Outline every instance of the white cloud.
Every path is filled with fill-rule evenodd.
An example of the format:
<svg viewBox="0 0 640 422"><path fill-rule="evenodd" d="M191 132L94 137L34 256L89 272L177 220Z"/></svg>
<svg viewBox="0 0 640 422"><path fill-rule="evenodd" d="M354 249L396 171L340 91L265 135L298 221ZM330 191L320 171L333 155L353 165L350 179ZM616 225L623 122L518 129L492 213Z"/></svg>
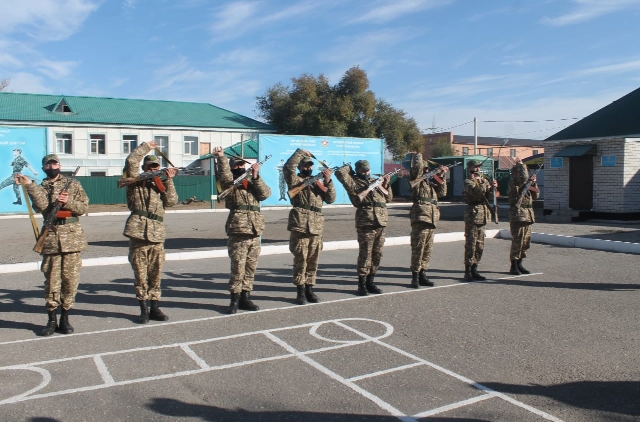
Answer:
<svg viewBox="0 0 640 422"><path fill-rule="evenodd" d="M541 20L541 23L552 26L563 26L576 24L592 20L608 14L623 10L640 6L640 0L573 0L577 7L569 13L555 17L546 17Z"/></svg>
<svg viewBox="0 0 640 422"><path fill-rule="evenodd" d="M55 80L64 78L70 75L72 71L80 62L74 61L54 61L46 59L43 59L35 65L38 70L50 78Z"/></svg>
<svg viewBox="0 0 640 422"><path fill-rule="evenodd" d="M415 13L420 11L439 7L450 4L453 0L383 0L372 3L373 8L363 15L352 20L351 23L364 23L368 22L379 23L385 23L399 18L406 15Z"/></svg>
<svg viewBox="0 0 640 422"><path fill-rule="evenodd" d="M212 60L212 64L226 67L255 66L274 60L274 53L270 52L264 47L257 47L255 48L242 48L222 53Z"/></svg>
<svg viewBox="0 0 640 422"><path fill-rule="evenodd" d="M568 73L564 76L548 80L539 85L548 85L569 80L598 75L618 74L632 72L636 72L640 70L640 59L635 59L625 62L602 65L590 67Z"/></svg>
<svg viewBox="0 0 640 422"><path fill-rule="evenodd" d="M9 68L19 68L23 67L23 65L22 61L12 54L0 52L0 63L2 63L3 67L3 69L8 67Z"/></svg>
<svg viewBox="0 0 640 422"><path fill-rule="evenodd" d="M43 83L43 78L33 74L24 72L20 72L11 76L11 82L7 90L11 92L47 94L53 93L51 89Z"/></svg>
<svg viewBox="0 0 640 422"><path fill-rule="evenodd" d="M0 32L9 33L23 31L39 41L53 41L66 39L77 31L92 12L98 9L99 5L98 1L84 0L20 0L12 3L10 7L4 7L0 16Z"/></svg>

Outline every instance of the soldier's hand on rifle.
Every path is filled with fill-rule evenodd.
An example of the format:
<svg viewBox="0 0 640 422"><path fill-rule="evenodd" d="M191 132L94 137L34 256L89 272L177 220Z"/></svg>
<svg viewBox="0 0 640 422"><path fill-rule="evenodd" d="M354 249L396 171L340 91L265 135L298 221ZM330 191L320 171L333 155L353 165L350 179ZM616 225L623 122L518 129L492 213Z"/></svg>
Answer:
<svg viewBox="0 0 640 422"><path fill-rule="evenodd" d="M67 191L61 191L57 198L57 202L58 200L60 203L65 204L68 202L69 196Z"/></svg>
<svg viewBox="0 0 640 422"><path fill-rule="evenodd" d="M260 165L257 163L255 163L250 167L252 171L252 175L254 179L258 177L258 173Z"/></svg>
<svg viewBox="0 0 640 422"><path fill-rule="evenodd" d="M383 187L387 188L389 186L390 182L390 180L391 176L387 174L383 176L383 180L382 183Z"/></svg>
<svg viewBox="0 0 640 422"><path fill-rule="evenodd" d="M158 145L156 141L149 141L148 144L152 150L153 149L154 149L158 147Z"/></svg>
<svg viewBox="0 0 640 422"><path fill-rule="evenodd" d="M536 182L537 180L537 175L533 174L535 175L532 175L530 179L532 182Z"/></svg>
<svg viewBox="0 0 640 422"><path fill-rule="evenodd" d="M324 184L330 183L329 182L331 178L331 175L333 171L332 169L325 169L322 173L324 177Z"/></svg>
<svg viewBox="0 0 640 422"><path fill-rule="evenodd" d="M218 157L222 157L224 154L223 148L220 146L216 146L218 147L214 147L213 152L213 154L217 155Z"/></svg>
<svg viewBox="0 0 640 422"><path fill-rule="evenodd" d="M31 183L31 179L28 178L28 177L18 173L17 173L15 174L14 175L14 183L17 184L23 184L27 185Z"/></svg>
<svg viewBox="0 0 640 422"><path fill-rule="evenodd" d="M174 177L178 172L178 168L173 167L171 168L167 168L166 171L167 177L170 179Z"/></svg>
<svg viewBox="0 0 640 422"><path fill-rule="evenodd" d="M439 169L441 174L443 174L449 171L449 167L445 166L440 166Z"/></svg>

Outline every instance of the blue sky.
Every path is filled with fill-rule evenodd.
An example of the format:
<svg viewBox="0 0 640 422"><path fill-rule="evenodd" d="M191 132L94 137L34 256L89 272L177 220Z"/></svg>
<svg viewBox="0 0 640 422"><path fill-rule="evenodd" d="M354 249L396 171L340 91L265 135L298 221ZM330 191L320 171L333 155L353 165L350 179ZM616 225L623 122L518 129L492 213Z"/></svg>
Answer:
<svg viewBox="0 0 640 422"><path fill-rule="evenodd" d="M11 78L8 91L206 102L255 118L255 97L278 82L290 85L290 79L305 73L327 76L334 85L349 67L358 65L368 73L372 91L416 119L422 131L434 126L465 135L473 134L472 118L478 117L478 135L543 139L576 120L564 120L588 115L640 86L640 0L318 0L314 1L98 0L24 0L5 2L0 15L0 78Z"/></svg>

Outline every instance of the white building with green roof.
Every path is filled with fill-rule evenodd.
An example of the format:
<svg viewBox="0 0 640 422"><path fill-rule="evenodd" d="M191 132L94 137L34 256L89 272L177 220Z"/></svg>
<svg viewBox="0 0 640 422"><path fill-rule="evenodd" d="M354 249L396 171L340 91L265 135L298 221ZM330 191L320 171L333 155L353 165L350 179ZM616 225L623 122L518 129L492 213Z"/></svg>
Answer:
<svg viewBox="0 0 640 422"><path fill-rule="evenodd" d="M257 133L274 133L275 129L269 125L247 117L206 103L90 97L0 92L0 126L15 127L35 127L46 128L48 153L58 154L64 169L69 169L81 165L80 176L113 176L121 174L125 158L140 143L155 140L176 167L187 166L203 155L207 154L216 146L228 147L257 137Z"/></svg>

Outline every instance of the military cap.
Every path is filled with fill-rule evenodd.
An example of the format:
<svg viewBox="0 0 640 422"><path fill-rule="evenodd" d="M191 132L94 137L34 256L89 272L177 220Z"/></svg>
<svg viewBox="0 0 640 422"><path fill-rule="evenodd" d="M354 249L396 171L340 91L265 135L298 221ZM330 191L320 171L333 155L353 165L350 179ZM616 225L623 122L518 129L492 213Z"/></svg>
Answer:
<svg viewBox="0 0 640 422"><path fill-rule="evenodd" d="M298 168L303 167L310 164L314 165L313 160L309 157L304 157L300 162L298 165Z"/></svg>
<svg viewBox="0 0 640 422"><path fill-rule="evenodd" d="M480 166L481 164L481 163L475 160L471 160L466 163L467 168L468 167L473 167Z"/></svg>
<svg viewBox="0 0 640 422"><path fill-rule="evenodd" d="M60 162L58 156L55 154L47 154L42 160L42 164L43 166L47 164L48 162L53 161L57 162L58 163Z"/></svg>
<svg viewBox="0 0 640 422"><path fill-rule="evenodd" d="M160 165L160 161L158 156L154 155L147 155L146 157L145 155L143 162L143 166L154 164L156 164Z"/></svg>
<svg viewBox="0 0 640 422"><path fill-rule="evenodd" d="M246 161L238 157L230 157L229 159L229 163L230 167L233 167L240 164L246 164Z"/></svg>
<svg viewBox="0 0 640 422"><path fill-rule="evenodd" d="M356 171L360 170L365 171L365 172L370 170L370 166L368 161L366 160L359 160L355 163L355 167Z"/></svg>
<svg viewBox="0 0 640 422"><path fill-rule="evenodd" d="M22 153L22 149L18 148L16 148L12 151L19 151L17 152L21 154Z"/></svg>

